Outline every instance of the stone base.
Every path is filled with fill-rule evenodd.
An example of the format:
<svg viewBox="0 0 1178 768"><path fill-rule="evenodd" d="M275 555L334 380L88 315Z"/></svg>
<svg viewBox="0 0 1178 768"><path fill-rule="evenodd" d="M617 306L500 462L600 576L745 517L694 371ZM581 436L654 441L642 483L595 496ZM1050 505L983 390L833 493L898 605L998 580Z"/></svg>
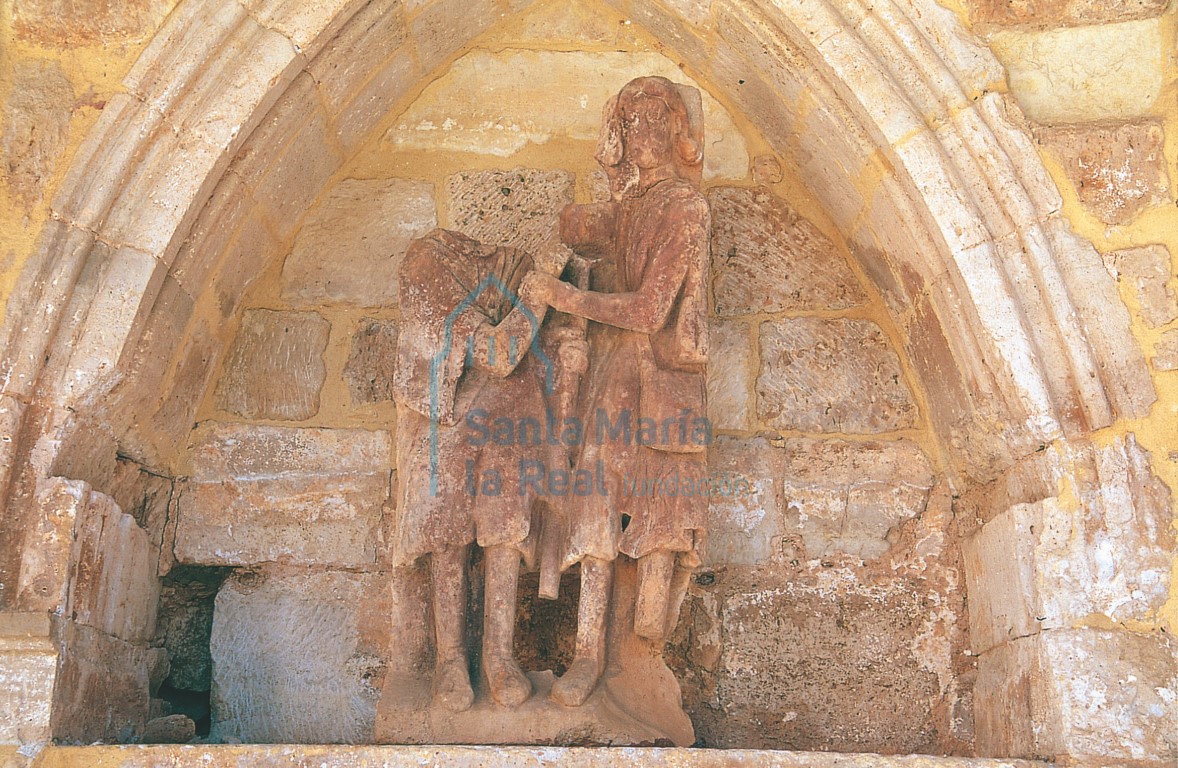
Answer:
<svg viewBox="0 0 1178 768"><path fill-rule="evenodd" d="M494 703L485 688L478 691L475 704L467 711L455 713L433 704L429 683L415 680L405 685L387 685L377 713L374 741L380 744L489 744L628 746L674 746L677 729L658 722L646 712L646 722L627 712L610 692L608 685L601 685L581 707L565 707L553 701L549 696L555 677L551 671L528 673L534 688L531 698L517 709L504 708Z"/></svg>
<svg viewBox="0 0 1178 768"><path fill-rule="evenodd" d="M1047 763L1017 760L996 760L971 758L770 751L620 748L616 749L452 746L444 747L374 747L282 745L218 746L189 745L181 746L46 747L30 768L157 768L162 765L171 768L235 768L242 765L254 768L296 768L311 765L321 768L412 768L428 765L443 765L468 768L493 765L502 768L533 768L550 765L566 768L611 768L620 764L636 768L730 768L734 766L763 766L767 768L1049 768Z"/></svg>

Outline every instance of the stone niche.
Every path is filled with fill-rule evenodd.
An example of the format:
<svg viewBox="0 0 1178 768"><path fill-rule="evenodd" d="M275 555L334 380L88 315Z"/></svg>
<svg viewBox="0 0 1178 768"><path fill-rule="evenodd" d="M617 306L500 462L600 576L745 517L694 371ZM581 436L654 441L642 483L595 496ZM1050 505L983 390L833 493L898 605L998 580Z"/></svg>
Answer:
<svg viewBox="0 0 1178 768"><path fill-rule="evenodd" d="M541 251L553 237L563 204L600 196L603 180L591 163L602 102L632 76L651 73L687 80L676 64L656 53L620 54L592 41L613 36L612 20L550 10L522 24L513 37L460 56L353 158L311 205L286 247L248 290L235 315L236 330L199 410L175 498L174 552L180 567L220 574L203 625L213 741L370 743L383 688L433 665L432 642L391 648L387 633L390 620L429 627L426 570L393 569L386 558L396 516L395 417L391 377L400 327L396 273L409 241L439 225L494 243ZM764 141L702 89L708 143L702 184L712 211L710 416L719 435L708 455L712 473L728 481L711 505L706 563L694 576L667 653L700 746L959 754L971 751L973 666L967 648L964 588L949 504L919 400L884 303L862 275L837 231L780 158L751 150ZM563 674L572 658L578 579L566 573L558 601L537 599L538 574L522 574L515 654L528 672ZM498 130L468 93L498 93L504 81L541 88L499 104ZM574 30L584 51L534 51L537 33L552 26ZM470 636L478 636L481 561L471 561Z"/></svg>

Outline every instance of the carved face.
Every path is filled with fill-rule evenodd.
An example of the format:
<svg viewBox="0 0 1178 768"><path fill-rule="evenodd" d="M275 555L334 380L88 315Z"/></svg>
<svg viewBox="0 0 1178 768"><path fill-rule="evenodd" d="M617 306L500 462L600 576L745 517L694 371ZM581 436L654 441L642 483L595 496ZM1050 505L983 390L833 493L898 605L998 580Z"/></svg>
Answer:
<svg viewBox="0 0 1178 768"><path fill-rule="evenodd" d="M639 93L621 105L624 157L641 169L649 169L661 167L673 162L674 134L671 111L661 98Z"/></svg>

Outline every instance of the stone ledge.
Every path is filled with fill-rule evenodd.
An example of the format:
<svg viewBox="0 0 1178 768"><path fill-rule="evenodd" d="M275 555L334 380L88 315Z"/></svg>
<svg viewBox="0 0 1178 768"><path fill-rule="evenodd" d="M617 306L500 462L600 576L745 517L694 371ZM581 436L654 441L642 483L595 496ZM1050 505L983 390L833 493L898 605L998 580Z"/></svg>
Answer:
<svg viewBox="0 0 1178 768"><path fill-rule="evenodd" d="M164 746L49 747L42 751L30 768L140 768L198 766L209 768L249 765L255 768L280 768L308 765L313 759L317 768L394 768L400 766L498 766L506 768L558 765L568 768L603 768L623 764L638 768L733 768L739 766L761 766L782 768L1045 768L1049 764L1035 761L945 757L774 751L635 748L482 747L299 746L295 745L217 746Z"/></svg>

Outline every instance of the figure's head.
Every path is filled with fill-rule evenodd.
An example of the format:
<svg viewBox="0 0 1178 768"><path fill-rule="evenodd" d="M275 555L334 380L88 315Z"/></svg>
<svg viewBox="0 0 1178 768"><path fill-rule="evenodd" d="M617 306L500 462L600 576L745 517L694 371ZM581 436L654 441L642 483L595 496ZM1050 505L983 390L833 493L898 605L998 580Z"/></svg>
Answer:
<svg viewBox="0 0 1178 768"><path fill-rule="evenodd" d="M682 176L682 170L702 163L702 147L692 136L687 108L677 87L664 77L648 76L631 80L606 107L605 121L597 155L598 160L623 187L631 186L638 171L671 166Z"/></svg>

